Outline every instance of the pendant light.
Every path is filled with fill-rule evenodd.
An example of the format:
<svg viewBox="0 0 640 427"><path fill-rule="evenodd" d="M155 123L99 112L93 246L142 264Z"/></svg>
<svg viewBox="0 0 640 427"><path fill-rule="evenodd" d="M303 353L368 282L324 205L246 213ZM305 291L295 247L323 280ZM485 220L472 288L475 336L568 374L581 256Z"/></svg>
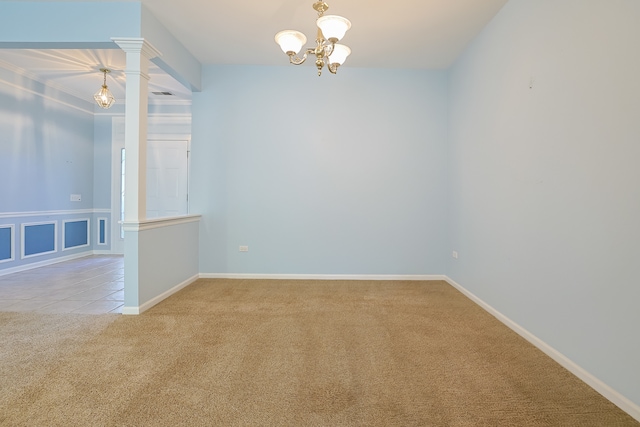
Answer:
<svg viewBox="0 0 640 427"><path fill-rule="evenodd" d="M104 79L103 84L101 88L94 96L95 101L100 107L104 109L108 109L115 103L115 99L111 92L110 92L106 83L106 77L107 73L110 73L110 70L105 68L100 68L100 70L104 75Z"/></svg>

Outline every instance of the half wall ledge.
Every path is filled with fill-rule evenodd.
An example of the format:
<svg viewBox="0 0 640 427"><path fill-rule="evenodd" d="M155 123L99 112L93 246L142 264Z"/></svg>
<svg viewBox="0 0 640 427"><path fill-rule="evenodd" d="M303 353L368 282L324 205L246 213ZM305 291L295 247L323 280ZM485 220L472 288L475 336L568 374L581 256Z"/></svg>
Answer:
<svg viewBox="0 0 640 427"><path fill-rule="evenodd" d="M142 231L157 228L161 228L173 225L177 225L192 222L199 222L202 216L198 214L192 215L184 215L169 217L154 218L150 219L145 219L138 221L123 221L122 223L124 231Z"/></svg>

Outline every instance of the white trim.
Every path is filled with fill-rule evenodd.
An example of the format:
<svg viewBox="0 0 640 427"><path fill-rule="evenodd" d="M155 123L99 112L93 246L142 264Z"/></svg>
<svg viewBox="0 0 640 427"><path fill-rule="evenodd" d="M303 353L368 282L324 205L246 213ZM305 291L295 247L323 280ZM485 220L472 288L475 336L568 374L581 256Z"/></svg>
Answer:
<svg viewBox="0 0 640 427"><path fill-rule="evenodd" d="M127 53L141 54L149 60L158 57L162 56L162 53L144 38L122 37L111 37L111 40L118 45L121 49Z"/></svg>
<svg viewBox="0 0 640 427"><path fill-rule="evenodd" d="M15 261L15 225L13 224L2 224L1 226L0 224L0 229L4 228L8 228L11 230L10 233L10 258L0 260L0 263Z"/></svg>
<svg viewBox="0 0 640 427"><path fill-rule="evenodd" d="M108 218L106 217L97 217L96 220L96 245L100 246L107 245L108 245ZM100 242L100 222L103 221L104 223L104 242Z"/></svg>
<svg viewBox="0 0 640 427"><path fill-rule="evenodd" d="M13 212L0 212L0 218L8 218L29 217L63 215L90 214L107 213L111 213L111 209L78 209L76 210L61 210L39 211Z"/></svg>
<svg viewBox="0 0 640 427"><path fill-rule="evenodd" d="M122 256L122 254L117 254L110 250L95 250L91 251L90 255L107 255Z"/></svg>
<svg viewBox="0 0 640 427"><path fill-rule="evenodd" d="M446 275L364 275L342 274L255 274L233 273L200 273L199 277L209 279L213 278L228 279L264 279L287 280L365 280L388 281L423 281L446 280Z"/></svg>
<svg viewBox="0 0 640 427"><path fill-rule="evenodd" d="M501 313L484 301L447 276L444 276L447 282L490 314L543 352L610 401L638 421L640 421L640 406L630 400L561 353L506 316Z"/></svg>
<svg viewBox="0 0 640 427"><path fill-rule="evenodd" d="M42 256L58 252L58 224L56 220L52 221L47 221L28 223L21 223L21 259L26 259L34 257ZM54 224L54 248L52 251L36 253L36 254L25 255L25 228L31 226L46 225L49 224Z"/></svg>
<svg viewBox="0 0 640 427"><path fill-rule="evenodd" d="M71 250L90 246L90 240L91 242L90 236L91 232L90 227L90 218L76 218L74 219L68 219L62 221L62 238L63 242L62 247L63 245L62 251ZM69 247L66 246L66 224L70 222L82 222L86 220L87 243L81 245Z"/></svg>
<svg viewBox="0 0 640 427"><path fill-rule="evenodd" d="M149 96L148 101L148 105L159 106L182 106L187 107L192 105L192 100L183 98L168 100L164 100L158 97L153 96ZM124 111L108 110L102 110L100 111L94 111L94 116L124 117ZM184 116L190 117L190 114L182 113L173 114L171 113L149 113L148 117L154 117L165 116L169 117ZM175 96L181 96L180 94Z"/></svg>
<svg viewBox="0 0 640 427"><path fill-rule="evenodd" d="M47 260L39 261L0 270L0 276L2 276L14 273L26 271L37 268L51 265L95 254L94 251L86 251L84 252L58 257Z"/></svg>
<svg viewBox="0 0 640 427"><path fill-rule="evenodd" d="M122 160L122 150L125 148L124 143L124 134L125 124L124 115L111 118L111 130L112 134L111 149L111 222L111 250L120 254L124 254L124 241L121 235L121 227L120 223L121 217L121 188L122 172L121 168Z"/></svg>
<svg viewBox="0 0 640 427"><path fill-rule="evenodd" d="M201 215L184 215L180 216L148 219L137 221L126 221L122 222L123 227L126 232L134 231L137 232L158 228L162 228L170 226L200 221Z"/></svg>
<svg viewBox="0 0 640 427"><path fill-rule="evenodd" d="M149 105L175 106L192 106L192 100L190 99L179 98L175 99L164 99L160 96L153 95L151 91L150 92L149 101ZM181 96L179 95L173 95L176 96Z"/></svg>
<svg viewBox="0 0 640 427"><path fill-rule="evenodd" d="M122 315L135 315L140 314L187 286L194 282L199 278L198 273L170 289L157 296L146 302L140 306L124 306L122 310Z"/></svg>

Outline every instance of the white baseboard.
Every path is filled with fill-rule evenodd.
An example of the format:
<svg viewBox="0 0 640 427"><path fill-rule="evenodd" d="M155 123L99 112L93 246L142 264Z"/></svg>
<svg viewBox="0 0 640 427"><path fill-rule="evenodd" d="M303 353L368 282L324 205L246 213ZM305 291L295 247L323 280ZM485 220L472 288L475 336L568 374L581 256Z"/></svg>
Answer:
<svg viewBox="0 0 640 427"><path fill-rule="evenodd" d="M92 253L94 255L118 255L122 256L124 254L117 254L113 252L110 250L93 250Z"/></svg>
<svg viewBox="0 0 640 427"><path fill-rule="evenodd" d="M122 314L127 315L136 315L140 314L187 286L194 282L199 278L199 274L196 274L177 285L157 296L139 306L124 306L122 310Z"/></svg>
<svg viewBox="0 0 640 427"><path fill-rule="evenodd" d="M446 275L360 275L338 274L253 274L231 273L200 273L199 277L209 279L262 279L285 280L375 280L398 281L419 281L442 280L446 280Z"/></svg>
<svg viewBox="0 0 640 427"><path fill-rule="evenodd" d="M640 421L640 407L599 379L524 328L507 317L478 297L450 278L445 276L447 282L504 324L550 357L566 369L572 373L614 404L638 421Z"/></svg>
<svg viewBox="0 0 640 427"><path fill-rule="evenodd" d="M93 255L123 255L121 254L116 254L108 250L88 250L76 254L53 258L48 260L40 261L9 268L0 270L0 276L26 271L37 268L51 265L75 259Z"/></svg>
<svg viewBox="0 0 640 427"><path fill-rule="evenodd" d="M88 256L92 255L93 251L89 250L75 254L63 256L41 261L34 262L0 270L0 276L6 275L14 273L26 271L37 268L51 265L71 260Z"/></svg>

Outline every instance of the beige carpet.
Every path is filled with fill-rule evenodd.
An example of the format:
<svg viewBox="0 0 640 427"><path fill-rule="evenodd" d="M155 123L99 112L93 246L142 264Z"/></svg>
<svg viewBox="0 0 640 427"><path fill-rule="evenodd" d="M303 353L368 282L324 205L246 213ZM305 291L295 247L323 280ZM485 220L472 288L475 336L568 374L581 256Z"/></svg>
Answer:
<svg viewBox="0 0 640 427"><path fill-rule="evenodd" d="M356 426L638 426L634 420L444 282L352 282L200 280L140 316L100 315L43 315L0 312L0 425L5 426Z"/></svg>

